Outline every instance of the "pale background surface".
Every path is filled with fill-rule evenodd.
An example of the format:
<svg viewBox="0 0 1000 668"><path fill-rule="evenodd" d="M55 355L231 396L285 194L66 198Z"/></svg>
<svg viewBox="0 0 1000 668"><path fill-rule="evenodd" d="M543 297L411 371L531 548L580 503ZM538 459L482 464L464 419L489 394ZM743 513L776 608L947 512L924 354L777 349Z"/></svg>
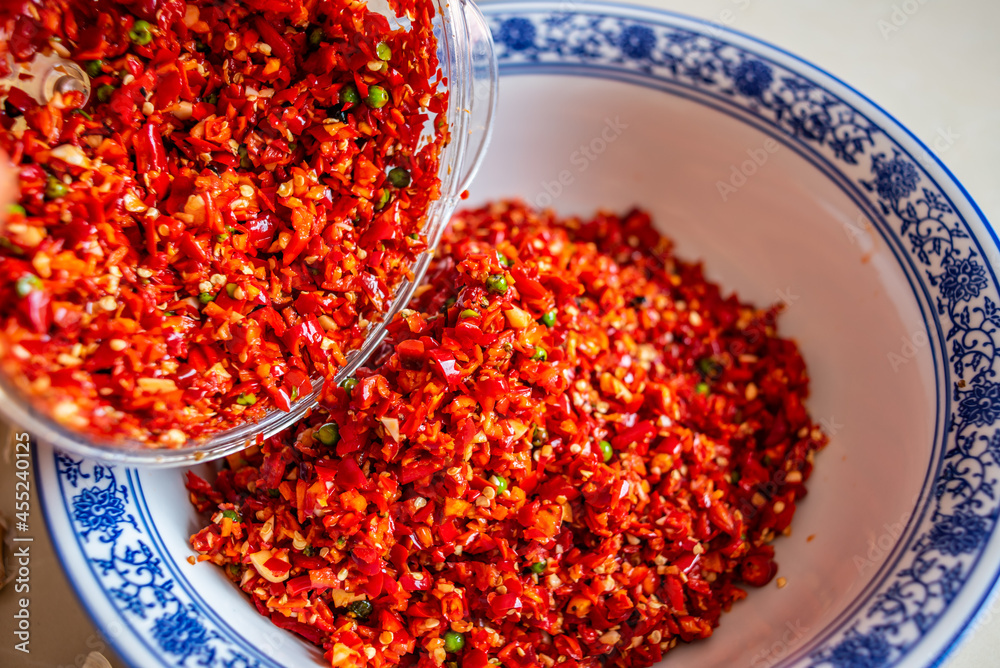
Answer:
<svg viewBox="0 0 1000 668"><path fill-rule="evenodd" d="M966 187L991 221L1000 221L1000 190L995 188L997 155L1000 148L1000 44L995 35L1000 22L1000 3L985 0L898 0L894 2L865 0L638 0L638 3L689 14L759 37L809 60L869 96L930 146ZM38 500L32 500L32 531L36 540L32 548L32 651L29 657L13 650L12 617L16 604L12 587L0 592L0 666L45 668L81 666L90 650L104 651L116 668L124 665L113 655L80 606L59 565L44 530ZM978 668L1000 665L1000 602L994 601L981 615L963 644L943 663L944 668ZM13 468L0 456L0 512L10 515L13 504Z"/></svg>

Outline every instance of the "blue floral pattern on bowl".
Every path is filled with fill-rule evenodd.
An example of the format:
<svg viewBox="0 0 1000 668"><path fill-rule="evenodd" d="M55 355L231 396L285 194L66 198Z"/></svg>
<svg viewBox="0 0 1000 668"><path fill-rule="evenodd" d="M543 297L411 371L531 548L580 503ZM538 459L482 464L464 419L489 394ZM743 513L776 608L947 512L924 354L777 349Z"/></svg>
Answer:
<svg viewBox="0 0 1000 668"><path fill-rule="evenodd" d="M1000 515L1000 384L994 380L1000 365L1000 296L989 263L966 223L921 164L872 120L826 88L717 30L649 12L642 21L602 5L574 4L575 12L564 12L547 3L508 5L500 3L484 8L496 42L501 74L599 65L603 76L612 71L690 90L726 103L732 110L770 125L774 132L836 165L895 239L930 296L943 336L939 343L950 374L945 380L952 405L935 481L925 501L923 517L906 536L890 571L850 620L780 664L814 668L881 668L899 663L933 628L965 585ZM160 558L134 522L135 501L116 480L114 469L56 454L56 465L63 497L71 500L73 521L84 552L102 585L145 636L153 637L175 666L253 666L258 665L178 593L160 568Z"/></svg>
<svg viewBox="0 0 1000 668"><path fill-rule="evenodd" d="M67 506L82 549L96 578L134 628L141 629L154 639L171 666L198 666L212 668L261 668L261 664L236 646L231 637L217 628L183 592L178 592L175 581L167 575L163 566L163 557L136 520L138 510L127 485L119 483L115 466L81 460L56 451L54 458L62 498L68 501Z"/></svg>

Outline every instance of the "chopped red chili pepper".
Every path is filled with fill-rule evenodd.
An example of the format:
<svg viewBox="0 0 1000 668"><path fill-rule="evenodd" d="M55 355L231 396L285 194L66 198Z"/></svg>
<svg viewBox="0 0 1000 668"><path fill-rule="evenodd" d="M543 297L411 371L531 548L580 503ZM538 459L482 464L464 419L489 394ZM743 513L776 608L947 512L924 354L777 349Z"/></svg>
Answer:
<svg viewBox="0 0 1000 668"><path fill-rule="evenodd" d="M218 475L213 487L191 475L188 486L197 508L216 513L191 542L202 558L228 567L230 576L274 622L322 646L332 666L440 666L448 661L471 666L651 666L677 644L709 637L730 605L746 596L744 585L763 586L777 571L771 542L787 528L812 469L813 453L827 441L803 407L809 382L796 344L775 334L777 308L757 309L705 280L700 265L679 261L642 211L561 221L509 202L458 215L414 304L391 324L389 344L349 387L325 388L323 407L298 426L243 453ZM322 438L328 421L353 434L348 451ZM246 520L227 534L222 509L236 508ZM504 277L507 290L490 288Z"/></svg>
<svg viewBox="0 0 1000 668"><path fill-rule="evenodd" d="M0 113L0 145L20 169L21 211L13 214L0 247L0 363L15 384L62 424L88 434L172 447L283 408L310 389L305 377L329 377L363 341L370 322L378 320L425 243L421 234L429 204L439 195L439 154L448 137L430 0L396 0L391 6L410 19L410 28L393 30L385 17L349 0L219 3L212 0L149 2L55 0L46 3L19 2L0 11L0 27L11 36L10 53L22 61L53 48L91 71L94 94L86 106L79 93L58 94L44 107L15 89ZM388 103L379 107L346 101L344 92L376 85L388 92ZM387 173L399 167L410 176L406 184L391 183ZM381 43L391 47L388 61L375 56ZM420 140L428 122L436 129L429 143ZM138 17L148 22L130 33ZM237 401L253 391L255 401Z"/></svg>

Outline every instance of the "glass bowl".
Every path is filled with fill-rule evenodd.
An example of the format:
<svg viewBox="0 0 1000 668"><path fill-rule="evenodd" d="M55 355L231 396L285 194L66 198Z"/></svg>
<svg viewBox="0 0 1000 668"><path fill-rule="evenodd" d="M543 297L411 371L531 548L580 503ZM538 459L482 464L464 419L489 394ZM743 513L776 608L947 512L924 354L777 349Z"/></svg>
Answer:
<svg viewBox="0 0 1000 668"><path fill-rule="evenodd" d="M385 337L387 324L407 303L426 272L434 250L456 206L479 166L489 141L496 102L498 74L491 33L480 10L470 0L435 0L434 28L441 70L445 77L443 87L449 94L446 116L451 132L450 142L442 150L440 167L441 197L429 206L425 227L428 249L413 265L413 279L397 286L395 297L379 322L372 323L362 347L349 353L345 364L333 380L338 383L352 375L374 351ZM8 378L0 373L0 413L36 438L66 451L105 461L148 466L176 466L219 458L243 449L258 439L266 438L290 426L316 404L323 379L314 380L312 393L297 400L288 412L273 408L263 419L233 427L199 439L193 439L181 448L157 447L131 439L102 439L74 431L54 421L19 391ZM394 20L385 0L370 0L368 7ZM398 22L406 25L405 17Z"/></svg>

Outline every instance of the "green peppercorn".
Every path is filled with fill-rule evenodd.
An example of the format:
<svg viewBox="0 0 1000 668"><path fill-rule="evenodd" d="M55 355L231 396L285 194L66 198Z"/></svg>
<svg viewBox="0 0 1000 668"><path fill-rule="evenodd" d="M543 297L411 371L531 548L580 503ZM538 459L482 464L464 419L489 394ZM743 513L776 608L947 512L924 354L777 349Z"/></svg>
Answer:
<svg viewBox="0 0 1000 668"><path fill-rule="evenodd" d="M10 204L8 210L10 215L18 215L25 216L28 214L22 205L16 204Z"/></svg>
<svg viewBox="0 0 1000 668"><path fill-rule="evenodd" d="M335 445L340 439L338 424L330 422L323 425L315 432L316 438L325 445L330 446Z"/></svg>
<svg viewBox="0 0 1000 668"><path fill-rule="evenodd" d="M542 574L545 570L548 563L544 560L532 564L531 568L532 572L538 574Z"/></svg>
<svg viewBox="0 0 1000 668"><path fill-rule="evenodd" d="M249 156L248 150L245 145L241 144L238 148L238 153L240 160L240 167L243 169L251 169L253 166Z"/></svg>
<svg viewBox="0 0 1000 668"><path fill-rule="evenodd" d="M239 521L240 519L239 514L235 510L229 509L223 510L223 516L230 519L234 521Z"/></svg>
<svg viewBox="0 0 1000 668"><path fill-rule="evenodd" d="M308 42L309 46L315 49L317 47L321 44L323 37L323 31L321 27L316 27L309 32L308 37Z"/></svg>
<svg viewBox="0 0 1000 668"><path fill-rule="evenodd" d="M399 167L395 167L388 172L388 181L394 186L400 188L405 188L410 184L411 180L410 173L405 168Z"/></svg>
<svg viewBox="0 0 1000 668"><path fill-rule="evenodd" d="M384 42L377 43L375 51L378 58L383 61L387 61L390 60L392 53L391 48Z"/></svg>
<svg viewBox="0 0 1000 668"><path fill-rule="evenodd" d="M219 97L217 93L212 93L206 97L204 101L208 104L214 106L218 104Z"/></svg>
<svg viewBox="0 0 1000 668"><path fill-rule="evenodd" d="M200 302L203 304L207 304L215 300L215 295L207 292L202 292L204 293L200 293L198 297Z"/></svg>
<svg viewBox="0 0 1000 668"><path fill-rule="evenodd" d="M610 461L614 453L614 450L610 442L602 439L599 443L599 447L603 457L603 461L606 462Z"/></svg>
<svg viewBox="0 0 1000 668"><path fill-rule="evenodd" d="M340 386L350 395L359 382L354 377L345 379Z"/></svg>
<svg viewBox="0 0 1000 668"><path fill-rule="evenodd" d="M278 498L276 497L280 496L280 491L277 489L272 488L267 490L268 496L274 498Z"/></svg>
<svg viewBox="0 0 1000 668"><path fill-rule="evenodd" d="M460 312L459 317L461 319L478 317L480 315L478 311L471 309L466 309Z"/></svg>
<svg viewBox="0 0 1000 668"><path fill-rule="evenodd" d="M508 487L508 482L504 477L497 474L494 474L488 481L495 486L497 495L503 495L506 491Z"/></svg>
<svg viewBox="0 0 1000 668"><path fill-rule="evenodd" d="M129 32L129 39L140 46L148 45L153 39L153 35L151 31L151 24L143 20L137 20Z"/></svg>
<svg viewBox="0 0 1000 668"><path fill-rule="evenodd" d="M238 285L234 283L228 283L225 287L227 294L231 298L233 298Z"/></svg>
<svg viewBox="0 0 1000 668"><path fill-rule="evenodd" d="M556 322L557 311L554 309L543 314L540 320L542 324L548 327L554 326Z"/></svg>
<svg viewBox="0 0 1000 668"><path fill-rule="evenodd" d="M257 401L257 397L252 393L242 393L236 398L236 403L243 406L250 406L254 405Z"/></svg>
<svg viewBox="0 0 1000 668"><path fill-rule="evenodd" d="M491 275L487 280L487 286L490 290L499 294L505 294L508 289L508 284L505 276L501 274Z"/></svg>
<svg viewBox="0 0 1000 668"><path fill-rule="evenodd" d="M373 611L373 606L371 602L363 599L363 600L354 601L348 605L348 611L350 615L359 620L366 619Z"/></svg>
<svg viewBox="0 0 1000 668"><path fill-rule="evenodd" d="M465 639L463 635L454 631L449 631L444 634L445 647L445 651L449 653L458 653L465 647Z"/></svg>
<svg viewBox="0 0 1000 668"><path fill-rule="evenodd" d="M509 259L506 255L498 251L497 254L499 263L505 267L510 267L513 265L513 261Z"/></svg>
<svg viewBox="0 0 1000 668"><path fill-rule="evenodd" d="M339 101L341 105L353 105L358 104L361 100L358 90L354 84L347 84L340 90L339 97Z"/></svg>
<svg viewBox="0 0 1000 668"><path fill-rule="evenodd" d="M535 351L531 359L535 361L547 361L547 352L542 348L536 346Z"/></svg>
<svg viewBox="0 0 1000 668"><path fill-rule="evenodd" d="M295 401L298 399L299 395L299 391L298 387L293 387L290 396L291 401Z"/></svg>
<svg viewBox="0 0 1000 668"><path fill-rule="evenodd" d="M92 78L99 76L103 71L103 60L97 59L99 60L94 60L88 61L85 67L87 74Z"/></svg>
<svg viewBox="0 0 1000 668"><path fill-rule="evenodd" d="M365 102L371 107L375 109L381 108L387 104L389 100L389 96L386 90L382 86L374 85L369 87L368 95Z"/></svg>
<svg viewBox="0 0 1000 668"><path fill-rule="evenodd" d="M26 297L35 290L42 288L41 280L33 274L28 273L23 275L17 279L15 286L16 292L19 297Z"/></svg>
<svg viewBox="0 0 1000 668"><path fill-rule="evenodd" d="M458 300L453 296L448 298L447 298L444 303L444 308L448 308L455 304Z"/></svg>
<svg viewBox="0 0 1000 668"><path fill-rule="evenodd" d="M0 248L1 248L16 255L21 255L25 252L13 243L6 237L0 237Z"/></svg>
<svg viewBox="0 0 1000 668"><path fill-rule="evenodd" d="M104 103L108 102L115 89L114 87L108 84L104 84L99 86L96 92L97 98L100 103Z"/></svg>
<svg viewBox="0 0 1000 668"><path fill-rule="evenodd" d="M56 199L64 196L69 193L69 188L63 182L53 175L49 175L45 190L46 197L50 199Z"/></svg>
<svg viewBox="0 0 1000 668"><path fill-rule="evenodd" d="M380 210L384 208L388 203L390 199L391 195L388 189L384 188L380 190L379 199L375 206L375 210Z"/></svg>
<svg viewBox="0 0 1000 668"><path fill-rule="evenodd" d="M708 384L704 382L700 382L695 385L695 390L698 394L705 395L709 393L710 389Z"/></svg>
<svg viewBox="0 0 1000 668"><path fill-rule="evenodd" d="M311 557L316 554L316 550L312 545L308 545L303 548L302 553L304 556Z"/></svg>
<svg viewBox="0 0 1000 668"><path fill-rule="evenodd" d="M545 444L548 440L548 435L547 430L541 427L536 427L533 432L532 439L532 444L537 447Z"/></svg>
<svg viewBox="0 0 1000 668"><path fill-rule="evenodd" d="M721 375L724 369L723 365L712 358L704 358L698 361L697 366L700 373L706 378L712 380L718 379Z"/></svg>

